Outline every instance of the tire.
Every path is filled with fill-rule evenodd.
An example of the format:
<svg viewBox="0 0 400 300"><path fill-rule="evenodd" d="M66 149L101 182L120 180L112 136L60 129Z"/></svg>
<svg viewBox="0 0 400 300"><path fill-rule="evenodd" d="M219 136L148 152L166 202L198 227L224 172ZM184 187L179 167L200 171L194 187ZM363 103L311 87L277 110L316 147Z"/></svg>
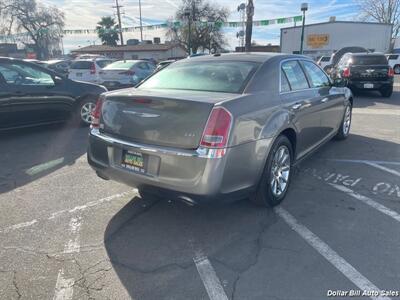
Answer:
<svg viewBox="0 0 400 300"><path fill-rule="evenodd" d="M393 69L395 74L400 74L400 65L398 64L396 65L395 65Z"/></svg>
<svg viewBox="0 0 400 300"><path fill-rule="evenodd" d="M336 140L342 140L346 139L349 135L351 126L352 116L352 105L350 104L348 104L345 109L345 112L339 129L335 137Z"/></svg>
<svg viewBox="0 0 400 300"><path fill-rule="evenodd" d="M382 96L383 97L387 98L391 97L391 96L393 92L393 87L388 87L390 88L385 88L380 90L380 92Z"/></svg>
<svg viewBox="0 0 400 300"><path fill-rule="evenodd" d="M256 194L249 199L257 205L269 207L273 207L281 203L285 197L290 185L291 176L293 171L292 165L293 161L293 148L291 143L286 136L282 135L277 138L272 147L268 156L264 170L258 186ZM284 160L278 160L282 153L288 157ZM283 173L282 170L287 170L287 177L285 171ZM278 185L280 189L279 191Z"/></svg>
<svg viewBox="0 0 400 300"><path fill-rule="evenodd" d="M73 118L74 119L76 124L80 126L84 126L86 127L90 125L91 121L91 110L93 110L96 105L97 100L90 98L86 98L81 101L75 111Z"/></svg>

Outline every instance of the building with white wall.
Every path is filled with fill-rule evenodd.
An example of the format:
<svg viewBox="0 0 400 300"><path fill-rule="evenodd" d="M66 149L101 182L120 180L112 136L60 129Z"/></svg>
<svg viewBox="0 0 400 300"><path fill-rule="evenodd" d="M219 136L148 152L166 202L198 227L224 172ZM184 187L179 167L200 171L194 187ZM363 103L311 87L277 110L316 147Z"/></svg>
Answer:
<svg viewBox="0 0 400 300"><path fill-rule="evenodd" d="M387 53L390 49L391 33L392 24L388 24L365 22L337 21L333 18L330 22L319 23L306 25L304 33L303 53L314 58L324 55L329 56L336 51L344 47L353 46L358 46L363 47L375 52ZM298 53L300 49L301 37L301 26L290 27L282 28L280 38L281 52L286 53Z"/></svg>
<svg viewBox="0 0 400 300"><path fill-rule="evenodd" d="M172 58L183 58L187 56L186 52L184 48L178 45L170 43L171 44L149 44L129 45L117 46L95 45L84 47L71 51L71 54L75 55L86 54L94 54L103 55L110 58L131 60L129 59L154 59L155 61L159 61L166 60Z"/></svg>

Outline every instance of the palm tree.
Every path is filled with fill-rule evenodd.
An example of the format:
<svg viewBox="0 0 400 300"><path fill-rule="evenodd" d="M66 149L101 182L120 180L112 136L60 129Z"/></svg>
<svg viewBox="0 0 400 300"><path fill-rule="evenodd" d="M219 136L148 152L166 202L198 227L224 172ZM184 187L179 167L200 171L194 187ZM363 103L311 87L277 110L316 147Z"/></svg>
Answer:
<svg viewBox="0 0 400 300"><path fill-rule="evenodd" d="M119 26L117 25L116 24L114 19L110 17L102 17L100 22L96 23L99 25L96 28L96 29L98 36L101 40L103 45L116 46L119 39L118 32L119 34Z"/></svg>

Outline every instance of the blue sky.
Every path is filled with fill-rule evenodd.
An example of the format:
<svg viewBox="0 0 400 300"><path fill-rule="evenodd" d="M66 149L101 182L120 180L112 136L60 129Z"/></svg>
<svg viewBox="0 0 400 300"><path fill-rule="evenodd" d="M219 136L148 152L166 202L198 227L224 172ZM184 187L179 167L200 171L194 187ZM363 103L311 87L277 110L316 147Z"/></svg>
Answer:
<svg viewBox="0 0 400 300"><path fill-rule="evenodd" d="M351 0L271 0L254 0L255 8L254 20L269 19L299 15L300 13L300 6L302 2L309 2L309 10L306 17L306 24L327 21L330 16L336 16L337 20L356 20L359 14L356 2ZM64 12L66 17L66 29L90 29L95 28L97 22L103 16L113 16L114 11L112 7L116 0L87 0L83 1L75 0L37 0L46 4L56 6ZM157 24L173 17L178 6L182 0L142 0L142 15L144 24ZM278 44L281 25L271 25L273 26L255 27L253 31L253 40L260 44L268 44L266 43ZM139 17L138 0L119 0L120 4L124 6L123 26L131 26L139 24ZM94 43L99 44L100 42L95 35L73 35L64 38L64 45L66 52L81 46L86 46ZM246 1L224 0L210 0L208 1L227 8L230 12L229 21L235 21L240 19L239 15L236 9L239 3ZM233 48L238 45L238 41L236 37L237 28L224 29L229 48ZM144 31L144 39L151 39L155 36L161 37L164 41L164 31ZM139 33L128 33L125 38L139 38Z"/></svg>

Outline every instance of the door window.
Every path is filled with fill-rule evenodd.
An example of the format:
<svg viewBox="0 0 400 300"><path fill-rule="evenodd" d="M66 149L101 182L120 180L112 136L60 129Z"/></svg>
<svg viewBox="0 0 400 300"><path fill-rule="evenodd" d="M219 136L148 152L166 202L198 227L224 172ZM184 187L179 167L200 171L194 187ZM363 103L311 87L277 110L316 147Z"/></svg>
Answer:
<svg viewBox="0 0 400 300"><path fill-rule="evenodd" d="M305 75L298 61L294 60L293 61L289 61L282 64L282 69L285 74L287 78L291 88L293 91L298 90L306 89L310 87L309 86Z"/></svg>
<svg viewBox="0 0 400 300"><path fill-rule="evenodd" d="M0 65L0 72L3 77L8 84L23 86L55 86L53 79L51 75L39 69L23 64L13 63L8 64L4 64Z"/></svg>
<svg viewBox="0 0 400 300"><path fill-rule="evenodd" d="M317 66L313 63L308 61L303 61L304 68L307 74L310 81L311 87L323 87L330 86L330 82L328 78L322 70Z"/></svg>
<svg viewBox="0 0 400 300"><path fill-rule="evenodd" d="M148 64L143 62L138 64L138 68L142 69L143 70L149 70L149 66L147 65Z"/></svg>

